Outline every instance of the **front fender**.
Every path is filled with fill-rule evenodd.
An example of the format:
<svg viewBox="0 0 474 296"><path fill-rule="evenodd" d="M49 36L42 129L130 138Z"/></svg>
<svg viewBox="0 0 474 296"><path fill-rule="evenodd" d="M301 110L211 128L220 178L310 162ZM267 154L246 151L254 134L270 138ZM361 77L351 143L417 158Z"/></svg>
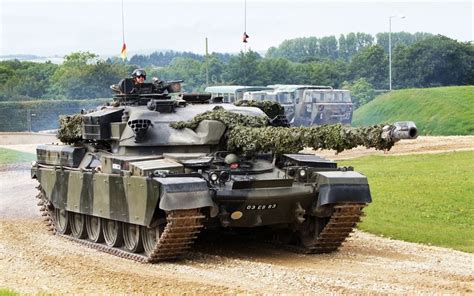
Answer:
<svg viewBox="0 0 474 296"><path fill-rule="evenodd" d="M206 207L212 207L213 203L211 195L206 181L197 177L155 177L154 180L160 184L160 195L159 208L166 211L185 209L190 209Z"/></svg>
<svg viewBox="0 0 474 296"><path fill-rule="evenodd" d="M367 177L359 173L351 171L341 172L343 171L338 171L334 172L317 172L318 194L317 207L323 206L327 204L350 203L362 203L360 204L370 203L372 200L369 185L367 181Z"/></svg>

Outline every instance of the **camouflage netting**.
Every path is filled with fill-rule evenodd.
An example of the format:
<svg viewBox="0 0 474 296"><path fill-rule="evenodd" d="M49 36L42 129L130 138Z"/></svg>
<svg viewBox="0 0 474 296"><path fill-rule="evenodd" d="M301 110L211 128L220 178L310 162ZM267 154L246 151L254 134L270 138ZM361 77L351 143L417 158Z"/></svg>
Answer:
<svg viewBox="0 0 474 296"><path fill-rule="evenodd" d="M218 110L208 111L203 113L196 116L192 120L186 121L180 121L170 124L170 126L176 129L181 129L185 128L196 129L200 122L204 120L217 120L223 122L230 130L237 126L258 127L265 127L268 123L268 119L265 117L252 116L229 112L223 109L216 109Z"/></svg>
<svg viewBox="0 0 474 296"><path fill-rule="evenodd" d="M256 107L262 110L268 117L272 119L279 115L284 115L284 109L278 102L266 100L262 101L250 100L239 100L234 103L235 106L245 106Z"/></svg>
<svg viewBox="0 0 474 296"><path fill-rule="evenodd" d="M377 125L366 127L356 128L343 126L339 124L307 127L274 127L268 126L267 119L253 116L243 115L222 110L215 110L206 112L197 116L192 121L181 121L170 125L176 129L188 128L195 129L201 120L218 120L224 123L228 128L227 135L227 150L248 155L258 152L266 152L273 151L278 154L289 153L295 153L302 150L306 147L310 147L314 149L325 149L334 150L340 152L359 146L363 146L380 150L390 150L396 141L388 140L382 137L383 125Z"/></svg>
<svg viewBox="0 0 474 296"><path fill-rule="evenodd" d="M57 135L58 139L62 142L68 144L73 144L78 142L82 140L82 115L78 114L77 115L65 116L60 116L59 123L59 127Z"/></svg>
<svg viewBox="0 0 474 296"><path fill-rule="evenodd" d="M228 150L233 151L237 151L246 154L252 154L258 151L263 152L273 151L278 154L291 153L296 153L302 150L306 147L310 147L314 149L324 149L333 150L340 152L360 146L382 150L388 150L394 145L394 141L387 141L381 137L383 125L378 125L359 128L346 127L339 124L334 125L330 125L307 127L274 127L252 128L243 126L239 126L231 130L228 135Z"/></svg>

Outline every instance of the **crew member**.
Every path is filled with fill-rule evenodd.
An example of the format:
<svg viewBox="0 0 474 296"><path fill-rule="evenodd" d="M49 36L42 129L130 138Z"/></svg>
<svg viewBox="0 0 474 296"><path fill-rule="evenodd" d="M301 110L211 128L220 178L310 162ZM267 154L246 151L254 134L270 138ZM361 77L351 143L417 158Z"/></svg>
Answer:
<svg viewBox="0 0 474 296"><path fill-rule="evenodd" d="M146 74L145 70L141 69L135 69L132 73L132 77L134 81L135 86L139 86L139 85L144 83L146 79Z"/></svg>

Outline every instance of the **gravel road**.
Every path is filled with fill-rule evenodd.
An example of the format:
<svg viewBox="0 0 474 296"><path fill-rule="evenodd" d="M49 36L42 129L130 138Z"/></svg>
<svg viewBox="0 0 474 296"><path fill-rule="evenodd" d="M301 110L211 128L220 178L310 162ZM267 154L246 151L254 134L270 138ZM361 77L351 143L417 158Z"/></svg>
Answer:
<svg viewBox="0 0 474 296"><path fill-rule="evenodd" d="M203 294L210 295L233 294L362 294L474 294L474 255L443 248L410 243L382 238L359 231L355 232L337 253L317 255L297 254L259 242L254 242L238 237L227 237L217 241L202 237L191 252L187 253L184 260L153 265L138 263L93 250L64 239L56 237L46 231L36 206L36 181L29 179L28 164L17 164L13 166L0 166L0 283L0 287L12 289L22 293L85 294L123 294L127 293L154 294ZM468 140L474 149L474 137ZM445 149L458 150L459 146Z"/></svg>

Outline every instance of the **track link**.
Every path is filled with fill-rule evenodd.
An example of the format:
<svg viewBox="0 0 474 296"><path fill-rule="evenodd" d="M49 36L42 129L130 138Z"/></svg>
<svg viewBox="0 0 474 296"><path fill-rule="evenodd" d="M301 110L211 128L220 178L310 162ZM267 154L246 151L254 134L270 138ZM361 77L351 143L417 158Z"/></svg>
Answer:
<svg viewBox="0 0 474 296"><path fill-rule="evenodd" d="M336 251L355 228L363 215L362 209L367 205L365 204L343 203L334 206L334 212L329 218L329 220L319 234L309 246L288 244L283 244L284 248L297 253L309 254L328 253Z"/></svg>
<svg viewBox="0 0 474 296"><path fill-rule="evenodd" d="M306 253L328 253L337 250L354 229L363 215L362 209L367 205L363 204L353 204L347 203L334 206L334 212L331 216L328 222L322 230L315 242L313 246L305 248Z"/></svg>
<svg viewBox="0 0 474 296"><path fill-rule="evenodd" d="M58 236L79 243L88 247L102 251L119 257L145 263L156 263L160 261L175 259L180 257L185 251L189 249L194 242L203 227L202 221L205 217L200 213L200 209L180 210L170 211L167 215L166 220L167 222L154 248L149 255L132 253L120 248L110 247L104 244L92 242L86 239L81 239L75 238L69 235L62 234L56 231L53 213L54 209L53 205L47 200L40 184L37 188L40 192L37 196L39 200L38 204L41 214L44 218L45 223L48 229Z"/></svg>

